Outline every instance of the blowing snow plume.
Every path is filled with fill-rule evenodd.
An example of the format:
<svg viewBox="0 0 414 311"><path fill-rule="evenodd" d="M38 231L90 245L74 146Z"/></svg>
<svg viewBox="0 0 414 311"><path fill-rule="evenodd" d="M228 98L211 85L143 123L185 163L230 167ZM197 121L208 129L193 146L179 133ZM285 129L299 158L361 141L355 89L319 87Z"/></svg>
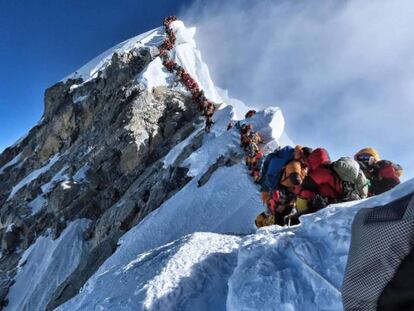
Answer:
<svg viewBox="0 0 414 311"><path fill-rule="evenodd" d="M245 101L248 105L260 108L275 105L282 107L287 121L287 130L295 142L312 146L323 146L329 149L333 158L343 155L353 155L358 149L370 145L377 147L383 157L394 160L405 167L406 177L412 177L414 166L410 162L414 155L413 149L408 142L414 133L411 122L414 111L414 78L412 74L414 67L414 18L414 3L405 0L389 1L305 1L257 1L237 0L225 3L218 1L198 2L182 14L184 19L197 25L197 42L217 84L228 89L232 95Z"/></svg>

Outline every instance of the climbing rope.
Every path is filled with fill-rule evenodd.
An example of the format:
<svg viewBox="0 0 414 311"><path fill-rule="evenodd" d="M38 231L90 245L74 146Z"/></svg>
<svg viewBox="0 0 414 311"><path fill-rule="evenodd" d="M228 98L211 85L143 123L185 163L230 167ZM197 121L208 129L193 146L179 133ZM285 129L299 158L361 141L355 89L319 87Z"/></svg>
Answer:
<svg viewBox="0 0 414 311"><path fill-rule="evenodd" d="M211 127L214 123L212 118L215 112L221 104L216 104L210 100L207 99L204 92L195 80L184 68L180 66L170 57L169 52L173 49L176 42L176 37L171 27L171 23L177 20L177 16L170 16L165 18L163 24L167 35L162 44L158 47L159 51L159 55L165 68L176 75L187 90L191 93L193 102L197 105L199 110L205 118L205 131L210 132Z"/></svg>

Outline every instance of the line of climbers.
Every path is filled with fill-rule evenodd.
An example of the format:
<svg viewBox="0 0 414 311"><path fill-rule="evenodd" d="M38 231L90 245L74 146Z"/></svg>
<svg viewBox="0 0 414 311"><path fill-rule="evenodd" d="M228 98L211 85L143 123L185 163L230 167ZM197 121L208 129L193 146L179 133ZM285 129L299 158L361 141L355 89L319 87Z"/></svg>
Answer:
<svg viewBox="0 0 414 311"><path fill-rule="evenodd" d="M266 155L261 150L259 146L262 142L260 135L254 131L252 124L243 124L239 122L235 124L241 134L241 146L245 152L247 165L255 182L261 186L262 202L266 205L266 210L257 216L255 223L257 227L261 227L276 224L281 226L298 224L300 215L316 212L330 204L357 200L380 194L391 189L399 184L403 171L401 166L390 161L380 159L378 152L371 147L365 148L356 153L354 158L342 157L336 161L332 162L326 149L318 148L313 150L308 147L297 146L294 148L290 146L280 147ZM256 112L252 110L246 114L246 118L253 116ZM234 124L229 124L228 129L232 128Z"/></svg>
<svg viewBox="0 0 414 311"><path fill-rule="evenodd" d="M193 102L198 105L199 110L205 118L205 131L210 133L211 126L214 124L213 119L213 115L219 107L221 105L214 103L206 98L204 91L200 88L198 84L185 69L177 64L169 55L169 51L172 50L176 41L176 37L170 26L172 22L177 20L177 16L169 16L164 19L164 25L167 36L159 47L159 54L166 69L170 72L175 72L176 76L178 77L185 87L192 95Z"/></svg>

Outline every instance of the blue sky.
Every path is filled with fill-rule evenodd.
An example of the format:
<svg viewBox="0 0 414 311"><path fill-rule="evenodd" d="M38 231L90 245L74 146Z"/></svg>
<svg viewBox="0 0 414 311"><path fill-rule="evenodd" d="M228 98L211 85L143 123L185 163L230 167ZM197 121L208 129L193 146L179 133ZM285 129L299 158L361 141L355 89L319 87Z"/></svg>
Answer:
<svg viewBox="0 0 414 311"><path fill-rule="evenodd" d="M122 0L118 1L108 0L49 0L21 1L0 0L0 147L0 151L10 145L34 126L41 117L43 110L43 95L45 90L105 50L126 39L161 25L164 17L178 12L191 1L183 0L158 0L154 1Z"/></svg>

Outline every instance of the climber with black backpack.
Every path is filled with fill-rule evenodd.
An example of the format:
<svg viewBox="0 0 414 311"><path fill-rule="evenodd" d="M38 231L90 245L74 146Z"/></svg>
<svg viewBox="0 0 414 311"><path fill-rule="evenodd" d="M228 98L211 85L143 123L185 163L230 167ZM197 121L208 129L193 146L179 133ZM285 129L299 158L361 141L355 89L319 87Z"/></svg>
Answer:
<svg viewBox="0 0 414 311"><path fill-rule="evenodd" d="M212 115L208 115L210 116L206 116L205 125L205 132L210 133L211 128L214 123L212 117Z"/></svg>
<svg viewBox="0 0 414 311"><path fill-rule="evenodd" d="M252 141L250 135L251 130L252 132L253 126L250 124L243 124L241 127L240 131L241 133L240 140L241 138L241 147L245 149L249 146Z"/></svg>

